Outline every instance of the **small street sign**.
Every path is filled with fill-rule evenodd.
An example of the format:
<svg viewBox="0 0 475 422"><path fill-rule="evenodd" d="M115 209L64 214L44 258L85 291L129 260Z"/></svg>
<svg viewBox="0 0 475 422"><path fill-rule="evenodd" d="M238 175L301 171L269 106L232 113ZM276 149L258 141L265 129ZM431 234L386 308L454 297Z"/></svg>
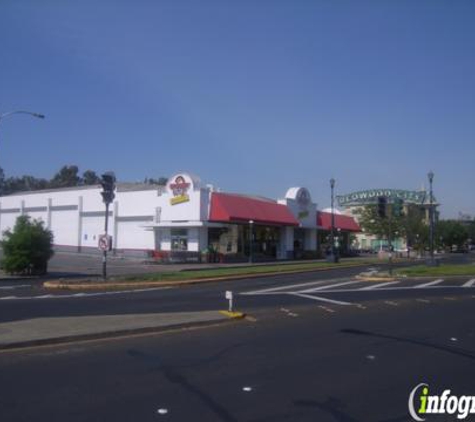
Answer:
<svg viewBox="0 0 475 422"><path fill-rule="evenodd" d="M111 237L108 235L103 234L99 236L98 245L99 250L104 251L108 251L110 248L110 243Z"/></svg>
<svg viewBox="0 0 475 422"><path fill-rule="evenodd" d="M229 309L228 307L229 312L233 312L233 292L231 291L226 291L225 293L225 297L229 302Z"/></svg>

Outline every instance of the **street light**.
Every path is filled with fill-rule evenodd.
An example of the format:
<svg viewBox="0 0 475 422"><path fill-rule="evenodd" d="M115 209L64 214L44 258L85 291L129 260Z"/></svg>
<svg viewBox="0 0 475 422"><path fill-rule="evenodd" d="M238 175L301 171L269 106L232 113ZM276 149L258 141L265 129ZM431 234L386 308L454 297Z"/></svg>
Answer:
<svg viewBox="0 0 475 422"><path fill-rule="evenodd" d="M0 113L0 123L4 118L14 114L27 114L37 118L43 119L46 117L42 114L37 113L21 110L17 110L8 112L2 113ZM0 187L0 195L2 194L1 189Z"/></svg>
<svg viewBox="0 0 475 422"><path fill-rule="evenodd" d="M253 260L252 251L253 243L252 239L253 233L253 226L254 222L253 220L249 220L249 263L252 264Z"/></svg>
<svg viewBox="0 0 475 422"><path fill-rule="evenodd" d="M331 177L330 181L331 193L331 237L330 235L331 243L331 256L329 257L329 261L337 263L338 261L338 256L336 255L335 246L335 237L334 232L335 228L334 211L334 195L335 179Z"/></svg>
<svg viewBox="0 0 475 422"><path fill-rule="evenodd" d="M45 117L43 114L32 112L21 110L15 110L17 111L13 111L0 114L0 123L3 118L4 118L14 114L27 114L37 118L44 119Z"/></svg>
<svg viewBox="0 0 475 422"><path fill-rule="evenodd" d="M429 234L430 250L430 265L435 265L434 256L434 222L433 213L434 215L433 208L433 190L432 186L433 182L434 174L431 170L428 174L429 183L430 187L429 198L429 220L430 230Z"/></svg>

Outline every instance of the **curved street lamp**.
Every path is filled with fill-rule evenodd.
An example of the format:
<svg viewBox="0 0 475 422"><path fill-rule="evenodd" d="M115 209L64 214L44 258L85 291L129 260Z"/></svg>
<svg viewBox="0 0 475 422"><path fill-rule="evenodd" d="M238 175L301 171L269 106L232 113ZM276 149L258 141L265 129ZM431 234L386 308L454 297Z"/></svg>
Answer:
<svg viewBox="0 0 475 422"><path fill-rule="evenodd" d="M28 111L21 110L17 110L15 111L6 112L1 114L0 115L0 123L3 118L4 118L14 114L27 114L37 118L43 119L46 117L42 114Z"/></svg>
<svg viewBox="0 0 475 422"><path fill-rule="evenodd" d="M22 110L17 110L8 112L2 113L0 113L0 124L4 118L15 114L25 114L38 118L43 119L46 117L42 114L33 112ZM1 189L0 187L0 195L2 194Z"/></svg>

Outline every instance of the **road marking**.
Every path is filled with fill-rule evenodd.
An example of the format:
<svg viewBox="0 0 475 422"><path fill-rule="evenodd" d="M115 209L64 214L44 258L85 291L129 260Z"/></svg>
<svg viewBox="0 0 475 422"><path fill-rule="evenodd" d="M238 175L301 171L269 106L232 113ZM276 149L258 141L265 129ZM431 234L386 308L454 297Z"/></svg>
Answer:
<svg viewBox="0 0 475 422"><path fill-rule="evenodd" d="M23 288L32 287L32 285L13 285L9 286L0 286L0 290L11 290L19 288Z"/></svg>
<svg viewBox="0 0 475 422"><path fill-rule="evenodd" d="M123 294L136 293L168 289L168 287L155 287L157 288L135 289L128 290L107 292L85 293L79 293L58 295L54 295L50 294L35 296L10 296L0 297L0 300L26 300L49 299L63 299L72 298L89 297L102 296Z"/></svg>
<svg viewBox="0 0 475 422"><path fill-rule="evenodd" d="M302 287L306 287L314 285L319 285L324 284L329 282L329 280L322 280L318 281L289 285L258 290L247 292L239 293L242 295L253 295L270 293Z"/></svg>
<svg viewBox="0 0 475 422"><path fill-rule="evenodd" d="M361 283L361 280L352 280L354 281L350 281L342 283L333 284L311 289L302 290L301 293L308 293L319 292L323 290L326 290L337 287L349 285L359 283Z"/></svg>
<svg viewBox="0 0 475 422"><path fill-rule="evenodd" d="M165 415L168 414L168 409L162 408L161 408L157 410L157 413L161 415Z"/></svg>
<svg viewBox="0 0 475 422"><path fill-rule="evenodd" d="M332 293L365 293L365 291L360 289L337 289L333 290L329 290L321 293L329 294ZM397 291L412 290L416 287L412 286L400 286L396 287L383 287L376 290L377 291ZM463 286L454 286L447 285L443 286L430 286L425 289L438 289L442 290L447 289L445 290L461 289ZM271 294L273 293L268 293Z"/></svg>
<svg viewBox="0 0 475 422"><path fill-rule="evenodd" d="M352 303L348 302L339 301L322 297L310 295L298 292L289 292L286 294L301 297L318 301L321 301L334 304L341 305L352 305Z"/></svg>
<svg viewBox="0 0 475 422"><path fill-rule="evenodd" d="M384 301L384 303L392 306L399 306L398 303L391 301Z"/></svg>
<svg viewBox="0 0 475 422"><path fill-rule="evenodd" d="M416 301L423 303L431 303L429 300L425 299L416 299Z"/></svg>
<svg viewBox="0 0 475 422"><path fill-rule="evenodd" d="M416 288L423 288L431 286L434 286L439 284L443 282L445 280L441 279L438 279L431 282L426 283L415 286L413 287Z"/></svg>
<svg viewBox="0 0 475 422"><path fill-rule="evenodd" d="M335 310L332 309L322 305L319 305L319 309L320 308L326 311L327 312L331 313L335 313Z"/></svg>
<svg viewBox="0 0 475 422"><path fill-rule="evenodd" d="M472 279L468 281L464 284L463 285L462 287L473 287L473 286L475 283L475 279Z"/></svg>
<svg viewBox="0 0 475 422"><path fill-rule="evenodd" d="M389 282L374 284L367 287L361 288L358 290L363 291L374 290L382 287L397 284L401 282L399 281L392 281L394 282Z"/></svg>
<svg viewBox="0 0 475 422"><path fill-rule="evenodd" d="M451 297L444 297L443 299L451 301L455 301L458 299Z"/></svg>

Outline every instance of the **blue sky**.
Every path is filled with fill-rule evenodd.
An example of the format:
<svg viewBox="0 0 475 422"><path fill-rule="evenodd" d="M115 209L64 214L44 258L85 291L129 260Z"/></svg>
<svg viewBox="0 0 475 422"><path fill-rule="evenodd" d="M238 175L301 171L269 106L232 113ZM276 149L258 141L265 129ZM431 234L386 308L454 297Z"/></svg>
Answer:
<svg viewBox="0 0 475 422"><path fill-rule="evenodd" d="M81 170L114 170L121 181L136 181L187 170L226 190L281 198L289 186L306 186L321 208L329 206L329 178L337 179L337 194L372 188L418 189L427 183L428 170L435 171L434 188L444 217L455 217L459 211L475 214L475 1L403 0L285 0L113 0L1 0L0 7L0 112L24 109L46 114L44 121L21 115L5 118L0 125L0 165L9 176L27 174L49 178L64 164L77 164Z"/></svg>

